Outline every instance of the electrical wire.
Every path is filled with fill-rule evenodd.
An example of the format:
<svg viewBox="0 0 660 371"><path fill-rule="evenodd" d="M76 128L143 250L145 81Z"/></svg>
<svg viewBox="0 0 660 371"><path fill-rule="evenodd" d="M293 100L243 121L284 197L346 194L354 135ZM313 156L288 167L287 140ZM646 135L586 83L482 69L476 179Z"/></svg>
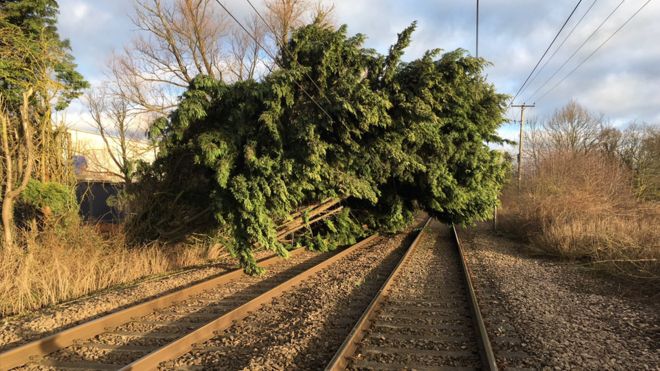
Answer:
<svg viewBox="0 0 660 371"><path fill-rule="evenodd" d="M265 19L262 15L253 4L250 0L246 0L249 5L250 5L257 15L270 31L274 36L276 33L272 27ZM321 88L307 72L303 71L304 74L310 81L319 91L319 93L323 93ZM289 50L284 47L284 45L278 45L279 40L275 37L275 41L278 47L282 50L288 53L288 56L293 59L293 57ZM325 99L329 102L328 98L324 95Z"/></svg>
<svg viewBox="0 0 660 371"><path fill-rule="evenodd" d="M532 77L526 87L529 87L538 77L544 69L555 56L574 32L579 25L590 12L595 5L598 0L594 0L581 17L575 24L570 31L550 56L550 57L546 59L542 66L538 70L536 74ZM525 89L521 90L521 94L523 93Z"/></svg>
<svg viewBox="0 0 660 371"><path fill-rule="evenodd" d="M552 41L543 54L523 83L516 93L511 101L510 106L511 106L520 93L536 70L540 64L543 59L546 55L565 27L583 0L579 0L555 36Z"/></svg>
<svg viewBox="0 0 660 371"><path fill-rule="evenodd" d="M215 0L223 9L253 40L271 59L277 64L277 60L259 41L231 12L220 0ZM304 88L301 84L294 79L291 79L313 103L329 118L331 122L334 122L333 118ZM270 72L273 72L272 68L262 60L262 62ZM280 65L281 69L283 67Z"/></svg>
<svg viewBox="0 0 660 371"><path fill-rule="evenodd" d="M591 33L573 52L552 75L545 80L530 96L530 99L532 99L560 72L587 43L603 26L621 6L626 0L622 0L595 29Z"/></svg>
<svg viewBox="0 0 660 371"><path fill-rule="evenodd" d="M556 84L539 97L539 100L543 98L557 87L564 81L573 73L578 69L588 60L599 50L611 39L632 20L635 16L641 12L652 0L648 0L634 13L618 28L605 40L594 50L585 58L572 70L566 75Z"/></svg>

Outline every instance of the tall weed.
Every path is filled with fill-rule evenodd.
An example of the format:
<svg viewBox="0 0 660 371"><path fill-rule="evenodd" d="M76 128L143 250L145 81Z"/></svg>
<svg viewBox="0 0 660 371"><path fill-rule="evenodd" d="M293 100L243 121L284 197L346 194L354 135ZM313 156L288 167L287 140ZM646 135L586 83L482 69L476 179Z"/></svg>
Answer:
<svg viewBox="0 0 660 371"><path fill-rule="evenodd" d="M558 152L540 159L528 172L520 193L514 188L507 189L503 198L503 206L499 214L502 227L528 241L538 248L559 256L574 259L586 259L593 265L614 273L660 279L660 204L649 201L640 201L636 199L630 172L617 161L598 153Z"/></svg>
<svg viewBox="0 0 660 371"><path fill-rule="evenodd" d="M128 248L120 231L116 231L106 235L99 233L98 228L90 225L76 225L70 227L65 231L52 229L44 230L24 230L20 236L22 248L7 249L3 246L0 255L0 315L4 316L23 312L77 298L113 286L129 283L144 277L163 273L190 266L208 263L226 254L221 247L201 244L169 246L148 245L137 248Z"/></svg>

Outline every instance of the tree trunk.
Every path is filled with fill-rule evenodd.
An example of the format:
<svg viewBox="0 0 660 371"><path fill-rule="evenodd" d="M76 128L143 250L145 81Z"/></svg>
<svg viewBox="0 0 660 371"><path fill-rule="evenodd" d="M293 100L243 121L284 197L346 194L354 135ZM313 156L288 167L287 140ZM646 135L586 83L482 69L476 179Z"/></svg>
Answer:
<svg viewBox="0 0 660 371"><path fill-rule="evenodd" d="M43 119L41 123L41 146L40 151L41 155L40 164L40 180L43 182L49 181L49 171L52 171L54 169L49 168L49 159L51 155L50 150L50 141L52 133L50 129L50 109L49 104L46 110L43 115Z"/></svg>
<svg viewBox="0 0 660 371"><path fill-rule="evenodd" d="M4 111L0 112L3 156L4 155L6 173L4 195L2 207L3 239L4 237L5 248L12 248L14 243L12 232L14 226L13 221L14 205L15 201L26 188L31 176L34 157L33 140L29 120L29 99L32 94L32 90L30 89L23 93L23 103L20 110L21 122L22 129L25 142L26 159L20 182L16 188L14 188L14 176L13 169L14 161L10 148L8 130L11 121ZM20 137L13 145L20 146ZM17 170L22 163L16 163Z"/></svg>
<svg viewBox="0 0 660 371"><path fill-rule="evenodd" d="M9 197L5 196L2 203L2 218L3 232L4 242L5 248L11 248L13 245L13 236L12 232L13 224L13 213L14 199Z"/></svg>
<svg viewBox="0 0 660 371"><path fill-rule="evenodd" d="M13 245L12 230L13 199L11 197L10 193L13 186L13 161L9 143L9 117L4 110L4 101L0 99L0 124L2 144L3 159L5 163L4 169L6 173L4 185L4 190L2 206L2 221L4 242L5 248L9 248Z"/></svg>

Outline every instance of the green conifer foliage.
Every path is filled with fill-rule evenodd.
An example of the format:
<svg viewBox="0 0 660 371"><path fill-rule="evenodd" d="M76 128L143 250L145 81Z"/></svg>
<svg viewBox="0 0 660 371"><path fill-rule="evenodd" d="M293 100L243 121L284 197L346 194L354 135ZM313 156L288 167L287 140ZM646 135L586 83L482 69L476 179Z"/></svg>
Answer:
<svg viewBox="0 0 660 371"><path fill-rule="evenodd" d="M495 204L508 166L486 143L502 142L495 132L504 119L506 96L497 93L481 74L486 61L468 56L461 50L443 54L438 50L428 51L422 58L406 63L400 61L416 24L403 31L386 56L362 47L364 36L347 37L346 26L335 30L314 23L297 30L280 55L280 67L261 81L247 81L228 84L200 75L182 97L179 109L155 127L164 139L155 165L142 169L142 182L135 187L136 215L131 224L137 239L163 238L165 231L203 232L225 237L224 243L236 255L247 272L258 272L252 252L256 245L286 255L288 248L276 239L275 225L301 206L332 197L343 200L344 210L299 237L298 242L322 251L353 242L364 232L362 225L384 232L396 232L408 225L417 209L426 211L444 221L467 222L485 218Z"/></svg>
<svg viewBox="0 0 660 371"><path fill-rule="evenodd" d="M52 99L48 95L54 92L42 92L42 90L57 90L53 107L58 110L64 109L90 85L77 70L77 66L71 53L71 46L69 40L60 38L57 28L58 3L54 0L1 0L0 5L0 32L4 38L0 40L0 47L20 50L21 53L5 55L0 63L0 91L8 101L10 107L19 103L22 92L28 86L35 89L35 95L44 100ZM51 80L50 86L46 86L42 70L46 70Z"/></svg>

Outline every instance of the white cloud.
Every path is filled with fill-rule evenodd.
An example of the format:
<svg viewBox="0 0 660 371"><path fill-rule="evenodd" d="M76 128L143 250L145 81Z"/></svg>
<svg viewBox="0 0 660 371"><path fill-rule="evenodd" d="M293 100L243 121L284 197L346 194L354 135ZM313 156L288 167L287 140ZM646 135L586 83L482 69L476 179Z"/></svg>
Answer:
<svg viewBox="0 0 660 371"><path fill-rule="evenodd" d="M635 120L660 123L660 104L657 89L660 84L660 50L657 46L657 37L660 33L660 2L653 1L586 63L548 96L537 102L537 107L529 111L530 116L547 116L571 99L575 99L592 110L600 112L614 122ZM459 47L474 52L474 1L422 0L335 0L337 22L349 24L349 33L364 33L367 37L366 46L375 48L383 54L396 39L396 34L414 20L418 20L418 31L413 37L413 43L404 58L419 57L425 49L438 48L452 50ZM536 1L522 0L493 0L481 2L480 27L480 55L495 64L485 70L500 92L512 94L517 90L574 6L575 0ZM74 54L85 76L98 76L105 60L113 48L118 48L129 40L134 29L128 16L133 6L133 0L94 1L90 0L60 0L60 33L72 40ZM534 84L539 84L556 69L621 0L599 0ZM630 16L644 1L627 1L603 28L600 35L589 42L560 76L569 71ZM253 13L245 1L225 1L229 8L242 18ZM567 26L568 31L592 2L583 1L574 18ZM263 1L255 1L256 7L263 7ZM535 90L537 86L531 85L528 94ZM510 116L518 116L517 111L511 111Z"/></svg>
<svg viewBox="0 0 660 371"><path fill-rule="evenodd" d="M82 19L88 14L89 8L86 3L79 3L74 7L73 14L75 18L76 22Z"/></svg>
<svg viewBox="0 0 660 371"><path fill-rule="evenodd" d="M87 20L90 13L90 8L89 4L84 1L70 1L62 1L60 5L60 16L59 20L60 24L68 26L78 26L81 22L83 23Z"/></svg>

